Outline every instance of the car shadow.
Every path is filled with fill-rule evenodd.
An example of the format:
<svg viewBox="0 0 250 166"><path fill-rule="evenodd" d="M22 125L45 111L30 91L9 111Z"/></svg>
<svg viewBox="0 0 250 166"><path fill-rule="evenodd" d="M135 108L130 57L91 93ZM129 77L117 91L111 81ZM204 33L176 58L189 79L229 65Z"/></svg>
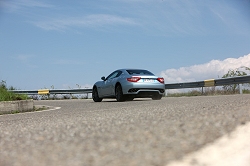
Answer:
<svg viewBox="0 0 250 166"><path fill-rule="evenodd" d="M135 99L131 101L129 101L117 102L116 99L109 99L105 100L105 99L101 101L104 102L112 102L110 103L115 102L119 103L130 102L141 102L145 101L143 102L148 101L152 101L152 99L143 99L137 98L139 99ZM94 103L95 103L95 102L94 101Z"/></svg>

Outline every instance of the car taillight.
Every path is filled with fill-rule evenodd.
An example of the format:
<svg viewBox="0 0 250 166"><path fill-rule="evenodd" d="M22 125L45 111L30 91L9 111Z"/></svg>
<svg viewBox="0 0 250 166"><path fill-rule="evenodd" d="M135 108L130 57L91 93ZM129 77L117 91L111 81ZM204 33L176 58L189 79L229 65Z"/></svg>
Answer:
<svg viewBox="0 0 250 166"><path fill-rule="evenodd" d="M128 80L126 81L132 82L136 82L140 80L142 78L140 77L131 77L126 79Z"/></svg>
<svg viewBox="0 0 250 166"><path fill-rule="evenodd" d="M159 82L164 84L164 78L160 77L156 79L159 81Z"/></svg>

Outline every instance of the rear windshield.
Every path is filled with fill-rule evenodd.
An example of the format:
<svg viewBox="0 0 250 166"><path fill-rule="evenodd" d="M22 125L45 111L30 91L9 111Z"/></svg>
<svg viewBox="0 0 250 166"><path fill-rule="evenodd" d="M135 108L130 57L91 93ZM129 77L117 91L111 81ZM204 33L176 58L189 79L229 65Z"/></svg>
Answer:
<svg viewBox="0 0 250 166"><path fill-rule="evenodd" d="M127 70L127 72L131 75L154 75L154 74L146 70Z"/></svg>

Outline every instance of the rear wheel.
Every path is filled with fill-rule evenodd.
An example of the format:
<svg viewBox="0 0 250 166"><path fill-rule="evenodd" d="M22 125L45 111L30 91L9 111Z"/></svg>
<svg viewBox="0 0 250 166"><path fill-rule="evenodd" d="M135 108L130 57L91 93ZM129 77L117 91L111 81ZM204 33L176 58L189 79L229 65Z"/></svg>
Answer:
<svg viewBox="0 0 250 166"><path fill-rule="evenodd" d="M93 89L92 95L93 101L97 102L101 102L103 98L101 98L99 97L97 88L96 87L94 88Z"/></svg>
<svg viewBox="0 0 250 166"><path fill-rule="evenodd" d="M115 96L117 101L120 102L125 101L125 96L123 94L121 85L117 85L115 91Z"/></svg>
<svg viewBox="0 0 250 166"><path fill-rule="evenodd" d="M156 95L151 98L154 100L161 100L162 96L163 95Z"/></svg>

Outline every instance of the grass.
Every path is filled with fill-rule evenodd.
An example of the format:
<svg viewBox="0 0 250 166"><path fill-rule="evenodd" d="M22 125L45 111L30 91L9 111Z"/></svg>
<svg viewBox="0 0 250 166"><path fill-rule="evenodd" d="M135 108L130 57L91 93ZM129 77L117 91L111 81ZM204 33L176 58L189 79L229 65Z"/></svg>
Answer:
<svg viewBox="0 0 250 166"><path fill-rule="evenodd" d="M7 88L6 83L7 82L4 81L0 82L0 101L13 101L20 100L24 100L28 99L28 96L24 94L16 94L12 92L8 91L10 90L14 90L14 88L13 87L9 88Z"/></svg>
<svg viewBox="0 0 250 166"><path fill-rule="evenodd" d="M34 106L33 110L36 111L40 111L48 109L48 107L44 106L40 107L36 107Z"/></svg>
<svg viewBox="0 0 250 166"><path fill-rule="evenodd" d="M250 94L250 90L246 89L244 89L243 92L243 94Z"/></svg>
<svg viewBox="0 0 250 166"><path fill-rule="evenodd" d="M189 92L177 93L169 93L168 92L167 97L180 97L184 96L188 97L193 96L201 96L202 95L201 92L200 92L196 90L193 90Z"/></svg>
<svg viewBox="0 0 250 166"><path fill-rule="evenodd" d="M221 89L217 89L214 87L210 87L212 88L204 88L204 89L203 93L202 90L191 90L187 92L179 93L167 93L167 97L180 97L187 96L185 97L196 96L207 96L220 95L224 95L239 94L239 90L238 89L234 91L227 90ZM248 89L243 89L242 92L244 94L250 94L250 90Z"/></svg>

